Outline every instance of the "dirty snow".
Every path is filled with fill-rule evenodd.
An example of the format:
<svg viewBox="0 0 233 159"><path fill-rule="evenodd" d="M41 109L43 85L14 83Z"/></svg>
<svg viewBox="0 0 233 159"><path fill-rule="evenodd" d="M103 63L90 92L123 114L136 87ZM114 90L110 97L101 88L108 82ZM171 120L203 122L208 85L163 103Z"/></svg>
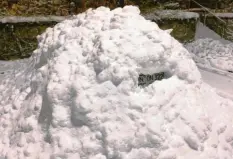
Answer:
<svg viewBox="0 0 233 159"><path fill-rule="evenodd" d="M140 15L137 7L127 6L122 9L118 8L112 11L107 8L101 7L95 10L89 10L70 19L57 24L54 28L50 28L38 38L39 44L38 48L30 59L21 62L11 63L11 68L15 70L11 72L6 62L0 65L9 71L1 76L0 89L0 154L7 159L90 159L182 159L233 159L233 103L217 95L215 89L202 82L200 74L189 52L166 31L160 30L156 24L146 20ZM157 72L165 72L166 78L161 81L157 81L144 88L138 87L138 77L140 73L155 73Z"/></svg>
<svg viewBox="0 0 233 159"><path fill-rule="evenodd" d="M204 67L211 67L219 70L233 72L233 45L232 43L228 44L224 44L220 42L222 41L215 40L208 38L204 39L200 39L186 45L186 47L189 51L191 54L193 58L196 63L203 66Z"/></svg>

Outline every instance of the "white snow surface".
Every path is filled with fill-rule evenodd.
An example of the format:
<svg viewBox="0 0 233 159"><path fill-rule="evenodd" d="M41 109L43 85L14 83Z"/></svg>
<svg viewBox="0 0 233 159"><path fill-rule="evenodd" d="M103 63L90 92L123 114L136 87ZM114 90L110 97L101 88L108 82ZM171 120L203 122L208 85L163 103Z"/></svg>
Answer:
<svg viewBox="0 0 233 159"><path fill-rule="evenodd" d="M228 98L233 99L233 79L229 77L216 73L214 73L210 71L203 69L199 69L200 72L204 81L213 87L217 88L217 91L221 93L219 94Z"/></svg>
<svg viewBox="0 0 233 159"><path fill-rule="evenodd" d="M233 102L217 95L215 89L202 82L200 74L188 51L165 31L160 30L155 23L145 20L139 13L139 9L132 6L127 6L122 9L118 8L111 11L107 8L101 7L75 16L58 24L53 28L49 28L45 33L38 37L39 45L30 59L15 63L11 63L13 71L8 70L1 78L0 87L0 155L8 159L145 159L233 159ZM157 81L146 87L142 88L138 86L138 77L140 73L154 73L165 71L166 79ZM1 63L2 68L8 68L6 63Z"/></svg>
<svg viewBox="0 0 233 159"><path fill-rule="evenodd" d="M220 41L211 39L210 38L206 38L204 39L199 39L193 42L186 45L185 46L189 51L192 55L193 58L196 63L208 68L213 68L224 71L229 71L233 72L233 45L232 43L226 44L221 43Z"/></svg>

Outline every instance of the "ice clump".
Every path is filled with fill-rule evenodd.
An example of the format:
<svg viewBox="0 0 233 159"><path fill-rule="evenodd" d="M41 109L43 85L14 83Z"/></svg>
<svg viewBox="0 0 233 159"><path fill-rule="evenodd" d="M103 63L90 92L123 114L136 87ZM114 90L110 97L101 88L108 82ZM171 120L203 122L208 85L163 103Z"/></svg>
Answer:
<svg viewBox="0 0 233 159"><path fill-rule="evenodd" d="M156 23L143 19L138 8L131 6L127 6L122 9L118 8L111 11L107 8L101 7L94 10L89 10L70 19L57 24L54 28L50 28L38 38L39 46L27 62L22 63L22 67L7 75L0 83L0 107L1 111L0 122L0 154L7 159L25 158L36 159L150 159L156 158L161 159L206 159L219 158L231 159L233 155L233 129L232 125L233 113L233 103L218 96L213 89L201 81L200 74L188 51L165 31L160 30ZM167 78L161 81L156 81L148 86L142 88L138 86L138 77L140 73L155 73L158 72L165 72Z"/></svg>

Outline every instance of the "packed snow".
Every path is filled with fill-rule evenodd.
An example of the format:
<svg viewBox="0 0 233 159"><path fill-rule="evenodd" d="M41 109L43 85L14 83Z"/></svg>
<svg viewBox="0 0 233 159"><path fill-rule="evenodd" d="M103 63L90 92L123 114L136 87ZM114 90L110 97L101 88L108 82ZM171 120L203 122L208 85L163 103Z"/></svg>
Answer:
<svg viewBox="0 0 233 159"><path fill-rule="evenodd" d="M233 45L232 43L228 44L224 44L220 42L222 41L215 40L208 38L204 39L200 39L186 45L187 50L188 49L192 56L195 62L200 65L204 67L210 68L211 67L220 70L224 71L233 72Z"/></svg>
<svg viewBox="0 0 233 159"><path fill-rule="evenodd" d="M20 61L11 64L14 71L10 71L5 62L1 64L6 70L1 78L0 87L0 154L7 159L142 159L212 159L216 158L223 159L233 159L233 102L218 96L215 89L206 84L201 80L201 76L189 52L166 31L161 30L156 24L141 17L138 7L127 6L122 9L118 8L111 11L107 8L101 7L94 10L89 10L70 19L57 24L54 28L47 29L45 33L38 37L39 45L28 60ZM142 73L150 74L164 72L166 78L161 81L156 81L146 87L138 87L138 76Z"/></svg>

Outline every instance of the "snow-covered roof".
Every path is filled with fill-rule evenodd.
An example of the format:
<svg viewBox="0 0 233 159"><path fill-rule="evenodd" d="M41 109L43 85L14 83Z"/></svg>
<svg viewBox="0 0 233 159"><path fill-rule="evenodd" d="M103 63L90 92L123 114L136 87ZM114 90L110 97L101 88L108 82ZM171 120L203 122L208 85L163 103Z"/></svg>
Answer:
<svg viewBox="0 0 233 159"><path fill-rule="evenodd" d="M220 18L233 18L233 13L216 13L214 14L215 15L211 14L204 15L210 17L216 16Z"/></svg>
<svg viewBox="0 0 233 159"><path fill-rule="evenodd" d="M146 17L146 19L151 20L168 19L179 19L177 20L182 19L180 20L189 19L195 19L199 18L199 14L197 13L191 12L187 12L179 10L157 10L152 13L149 13L142 16Z"/></svg>
<svg viewBox="0 0 233 159"><path fill-rule="evenodd" d="M70 17L62 16L39 16L29 17L13 16L0 16L0 23L20 23L25 22L29 23L36 22L38 23L43 22L60 22Z"/></svg>

